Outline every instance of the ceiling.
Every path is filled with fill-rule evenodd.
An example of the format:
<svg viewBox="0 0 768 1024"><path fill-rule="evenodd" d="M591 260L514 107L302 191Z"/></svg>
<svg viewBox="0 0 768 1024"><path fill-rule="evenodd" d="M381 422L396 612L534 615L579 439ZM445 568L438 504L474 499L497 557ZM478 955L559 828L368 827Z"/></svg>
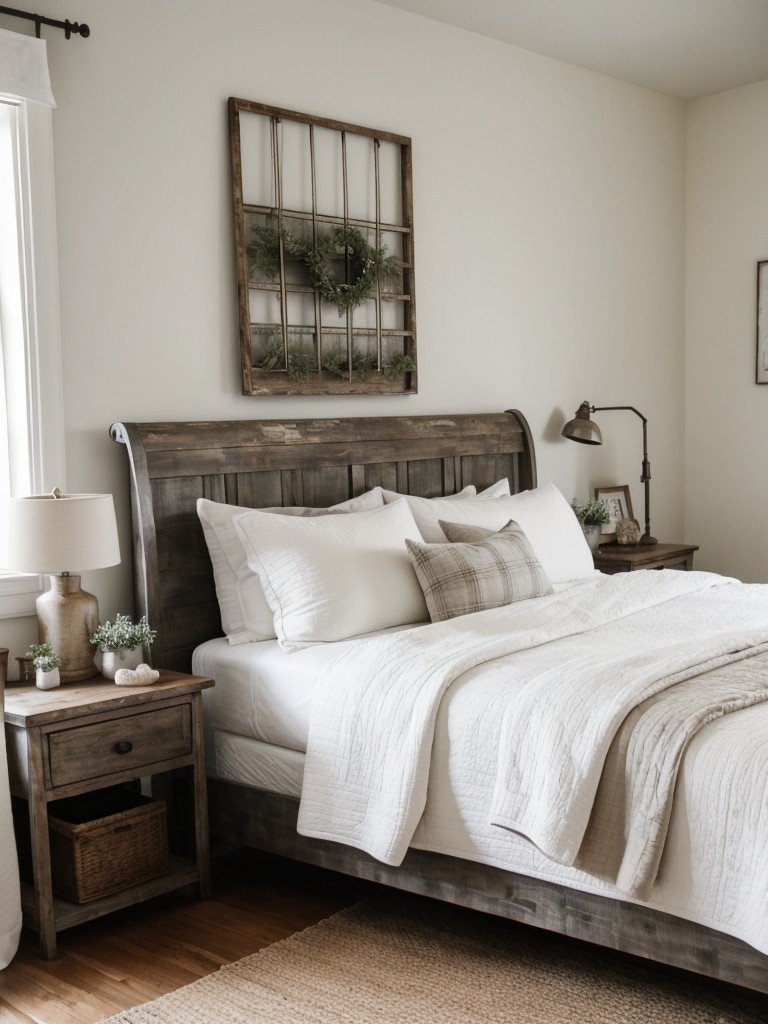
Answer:
<svg viewBox="0 0 768 1024"><path fill-rule="evenodd" d="M768 0L379 0L386 4L686 100L768 79Z"/></svg>

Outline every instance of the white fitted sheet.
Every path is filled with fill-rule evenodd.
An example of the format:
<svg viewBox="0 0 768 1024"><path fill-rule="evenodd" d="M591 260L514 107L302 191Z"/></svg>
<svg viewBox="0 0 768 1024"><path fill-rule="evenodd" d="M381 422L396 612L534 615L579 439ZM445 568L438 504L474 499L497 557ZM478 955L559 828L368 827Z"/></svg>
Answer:
<svg viewBox="0 0 768 1024"><path fill-rule="evenodd" d="M192 667L193 673L214 677L217 686L204 691L206 730L220 730L305 753L315 687L319 678L334 659L354 645L359 638L313 646L288 654L280 648L276 639L231 646L225 636L202 643L193 654ZM412 627L399 627L381 631L386 633Z"/></svg>
<svg viewBox="0 0 768 1024"><path fill-rule="evenodd" d="M227 732L298 751L305 751L315 684L319 676L337 653L332 647L321 645L288 655L280 649L277 639L230 646L225 636L204 643L194 651L192 667L194 673L215 677L216 686L204 691L206 729Z"/></svg>

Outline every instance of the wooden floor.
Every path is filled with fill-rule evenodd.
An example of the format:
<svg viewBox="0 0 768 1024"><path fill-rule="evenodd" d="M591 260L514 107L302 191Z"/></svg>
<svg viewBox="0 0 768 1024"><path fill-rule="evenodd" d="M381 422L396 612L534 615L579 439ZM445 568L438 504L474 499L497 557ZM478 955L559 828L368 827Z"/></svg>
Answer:
<svg viewBox="0 0 768 1024"><path fill-rule="evenodd" d="M58 934L58 957L50 963L39 959L36 934L24 930L20 950L11 965L0 973L0 1024L94 1024L103 1018L176 989L313 924L381 888L375 885L248 850L214 858L214 890L212 899L199 903L190 891L172 893ZM768 1002L762 997L700 978L699 983L726 994L735 1007L754 1014L754 1020L768 1020ZM632 964L635 959L613 951L590 947L595 955ZM657 969L680 977L682 973L656 964ZM524 935L527 926L509 923ZM575 942L554 935L554 943Z"/></svg>
<svg viewBox="0 0 768 1024"><path fill-rule="evenodd" d="M353 903L364 892L360 885L337 875L283 861L253 852L244 851L214 859L214 897L201 903L188 891L173 893L58 934L58 958L47 963L38 957L36 936L25 929L19 953L10 966L0 974L0 1023L5 1024L91 1024L119 1011L160 996L308 926Z"/></svg>

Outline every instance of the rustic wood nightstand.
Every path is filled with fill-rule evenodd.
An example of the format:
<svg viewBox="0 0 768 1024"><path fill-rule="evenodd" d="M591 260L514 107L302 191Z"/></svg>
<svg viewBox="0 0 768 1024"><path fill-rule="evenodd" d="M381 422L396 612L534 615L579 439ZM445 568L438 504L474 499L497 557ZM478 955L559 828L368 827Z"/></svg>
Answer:
<svg viewBox="0 0 768 1024"><path fill-rule="evenodd" d="M44 692L34 686L9 684L5 692L5 722L11 794L27 802L34 885L22 885L23 922L39 932L41 955L48 960L56 955L56 932L186 885L196 884L201 899L210 895L210 870L206 784L202 727L202 690L215 684L211 678L162 671L159 682L145 687L122 687L101 678ZM194 856L171 856L167 873L81 905L53 896L48 809L49 802L181 769L188 768L194 815Z"/></svg>
<svg viewBox="0 0 768 1024"><path fill-rule="evenodd" d="M650 569L670 568L690 571L693 567L694 552L698 550L698 545L660 543L655 545L642 545L624 546L616 544L600 547L593 553L594 567L605 573L610 574Z"/></svg>

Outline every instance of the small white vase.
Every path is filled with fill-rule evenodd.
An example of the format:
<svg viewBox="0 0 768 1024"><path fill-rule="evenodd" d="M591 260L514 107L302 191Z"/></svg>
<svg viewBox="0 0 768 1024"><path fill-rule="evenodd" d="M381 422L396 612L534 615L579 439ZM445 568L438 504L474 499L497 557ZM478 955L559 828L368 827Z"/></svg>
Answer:
<svg viewBox="0 0 768 1024"><path fill-rule="evenodd" d="M116 672L120 669L136 669L143 660L143 648L141 646L131 649L120 649L115 651L102 652L102 675L106 678L114 680Z"/></svg>
<svg viewBox="0 0 768 1024"><path fill-rule="evenodd" d="M598 524L582 524L582 528L590 550L594 551L598 548L600 540L601 526Z"/></svg>
<svg viewBox="0 0 768 1024"><path fill-rule="evenodd" d="M60 683L60 672L58 667L47 671L40 669L36 669L36 687L42 690L48 690L59 687Z"/></svg>

